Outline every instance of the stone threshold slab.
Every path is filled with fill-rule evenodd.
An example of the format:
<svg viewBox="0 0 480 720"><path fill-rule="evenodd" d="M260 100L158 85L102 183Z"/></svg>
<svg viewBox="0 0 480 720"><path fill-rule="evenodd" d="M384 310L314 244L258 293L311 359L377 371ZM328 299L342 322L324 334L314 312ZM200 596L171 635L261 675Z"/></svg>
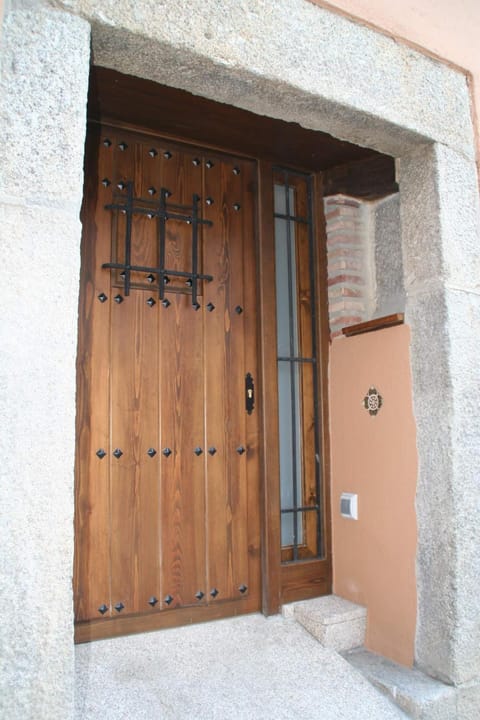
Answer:
<svg viewBox="0 0 480 720"><path fill-rule="evenodd" d="M407 668L363 648L341 652L341 655L354 667L358 670L376 687L386 694L406 713L415 720L452 720L457 717L457 696L456 689L426 675L416 668Z"/></svg>
<svg viewBox="0 0 480 720"><path fill-rule="evenodd" d="M292 604L292 607L282 611L284 616L293 618L300 624L324 646L339 652L363 645L365 638L367 612L366 608L334 595L330 595Z"/></svg>

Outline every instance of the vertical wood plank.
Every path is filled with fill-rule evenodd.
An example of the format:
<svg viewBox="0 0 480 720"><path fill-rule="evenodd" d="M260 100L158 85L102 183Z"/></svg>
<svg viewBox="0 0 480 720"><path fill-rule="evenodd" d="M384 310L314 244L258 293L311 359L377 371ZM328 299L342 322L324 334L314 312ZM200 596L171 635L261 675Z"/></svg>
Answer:
<svg viewBox="0 0 480 720"><path fill-rule="evenodd" d="M148 294L143 290L133 288L120 304L114 303L112 310L111 339L111 388L112 452L118 447L124 454L118 459L111 455L111 554L113 607L120 602L125 606L122 613L151 611L148 598L159 593L159 501L158 456L151 457L146 453L149 448L158 449L158 307L146 305ZM144 160L141 145L127 134L127 149L122 151L117 147L115 154L122 164L121 174L135 183L135 196L140 192ZM150 262L155 235L146 225L146 218L135 215L132 224L132 245L135 255L134 262L144 265ZM124 244L124 237L118 237L117 246Z"/></svg>
<svg viewBox="0 0 480 720"><path fill-rule="evenodd" d="M255 432L247 434L247 416L245 406L245 376L247 371L256 374L255 343L249 343L253 351L247 359L245 329L249 317L255 334L255 295L251 287L249 298L244 294L247 277L255 283L254 258L250 244L245 251L245 240L255 238L252 197L252 163L217 156L212 167L205 170L205 193L215 201L206 210L206 217L212 220L213 226L205 230L204 253L206 271L215 278L207 287L208 300L215 308L205 316L206 358L206 410L208 445L216 447L217 453L207 459L207 512L210 585L218 590L218 595L210 601L217 602L230 598L247 597L247 588L258 591L258 578L249 578L249 547L258 564L258 531L253 531L250 538L249 527L258 527L258 498L255 494L258 483L258 438ZM249 499L253 504L249 520ZM255 415L250 424L255 424Z"/></svg>
<svg viewBox="0 0 480 720"><path fill-rule="evenodd" d="M104 144L100 128L89 132L86 161L88 170L82 216L83 221L82 254L79 313L79 351L77 361L77 407L76 430L77 436L75 486L75 543L74 576L75 618L77 622L101 617L98 608L105 605L110 609L109 514L109 385L109 330L111 299L109 275L101 270L101 264L110 259L110 215L103 208L111 199L111 190L101 184L103 177L112 177L112 152ZM105 293L109 298L102 304L98 299L99 293ZM95 454L102 449L106 455L102 460Z"/></svg>
<svg viewBox="0 0 480 720"><path fill-rule="evenodd" d="M199 590L206 596L205 559L205 456L202 310L194 311L189 294L172 292L170 283L166 296L171 305L161 308L161 421L162 447L173 451L169 457L162 456L162 605L164 609L199 603L195 596ZM172 158L162 160L162 184L172 190L172 202L190 205L193 193L201 194L201 173L188 153L182 155L172 150ZM191 225L167 221L167 238L166 264L168 268L182 270L191 266ZM174 281L171 285L185 286L185 282ZM203 451L198 457L194 452L197 447Z"/></svg>

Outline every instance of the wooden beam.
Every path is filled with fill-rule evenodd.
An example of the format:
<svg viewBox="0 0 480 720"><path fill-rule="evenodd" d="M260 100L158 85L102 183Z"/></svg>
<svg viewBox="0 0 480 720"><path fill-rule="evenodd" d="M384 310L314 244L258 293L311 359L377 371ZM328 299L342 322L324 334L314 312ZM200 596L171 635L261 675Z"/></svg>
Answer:
<svg viewBox="0 0 480 720"><path fill-rule="evenodd" d="M147 80L125 75L106 68L91 67L88 109L88 119L114 124L133 125L140 129L184 139L205 146L222 149L250 157L274 162L285 166L313 172L374 156L385 157L378 153L335 138L329 134L306 129L295 123L282 121L217 102Z"/></svg>
<svg viewBox="0 0 480 720"><path fill-rule="evenodd" d="M328 196L339 194L343 194L353 197L366 200L375 200L399 192L399 187L395 179L395 158L377 153L366 158L346 163L326 170L323 175L324 187L324 195Z"/></svg>
<svg viewBox="0 0 480 720"><path fill-rule="evenodd" d="M396 313L394 314L375 319L365 322L356 324L342 329L343 334L348 337L391 327L398 325L403 324L404 320L404 313Z"/></svg>

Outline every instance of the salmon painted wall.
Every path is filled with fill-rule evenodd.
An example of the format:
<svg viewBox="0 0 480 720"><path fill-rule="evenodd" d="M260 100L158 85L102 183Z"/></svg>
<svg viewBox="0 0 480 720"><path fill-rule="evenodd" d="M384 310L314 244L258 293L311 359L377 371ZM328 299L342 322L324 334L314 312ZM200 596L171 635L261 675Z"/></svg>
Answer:
<svg viewBox="0 0 480 720"><path fill-rule="evenodd" d="M399 39L404 40L470 73L471 77L474 116L477 133L477 158L480 162L480 53L478 47L480 32L480 4L479 0L413 0L397 0L393 3L382 0L309 0L323 7L338 11L352 18L363 22Z"/></svg>
<svg viewBox="0 0 480 720"><path fill-rule="evenodd" d="M332 342L330 374L332 480L333 593L366 606L368 610L366 647L407 666L413 663L416 617L416 581L415 577L416 531L415 498L417 470L416 434L413 414L409 348L410 344L409 328L404 325L348 338L338 338ZM340 496L342 492L358 493L358 521L340 517ZM383 405L376 416L369 415L363 404L363 398L373 385L383 397Z"/></svg>

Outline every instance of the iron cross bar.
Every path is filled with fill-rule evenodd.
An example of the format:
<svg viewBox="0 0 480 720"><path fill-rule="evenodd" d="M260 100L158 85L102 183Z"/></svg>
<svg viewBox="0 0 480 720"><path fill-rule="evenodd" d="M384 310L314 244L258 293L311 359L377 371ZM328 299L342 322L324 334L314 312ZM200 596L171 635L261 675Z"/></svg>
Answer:
<svg viewBox="0 0 480 720"><path fill-rule="evenodd" d="M126 214L125 249L125 263L112 262L102 264L102 268L123 270L124 276L124 292L127 297L130 291L132 271L151 273L156 273L159 277L159 297L163 301L165 290L165 277L169 276L185 278L190 281L192 290L192 306L197 310L200 306L197 301L198 287L198 280L212 281L213 277L209 275L198 273L198 224L212 226L213 222L199 217L198 211L199 195L192 195L192 206L166 204L169 193L167 189L161 188L158 207L154 208L150 207L134 206L138 202L149 202L135 197L133 193L133 182L129 180L126 184L127 195L125 203L112 203L105 206L106 210L118 210ZM151 218L158 217L157 235L159 266L155 268L131 264L132 220L134 214L146 215ZM166 221L169 219L185 222L192 226L192 272L165 269ZM183 209L190 209L190 215L172 211L172 208Z"/></svg>

